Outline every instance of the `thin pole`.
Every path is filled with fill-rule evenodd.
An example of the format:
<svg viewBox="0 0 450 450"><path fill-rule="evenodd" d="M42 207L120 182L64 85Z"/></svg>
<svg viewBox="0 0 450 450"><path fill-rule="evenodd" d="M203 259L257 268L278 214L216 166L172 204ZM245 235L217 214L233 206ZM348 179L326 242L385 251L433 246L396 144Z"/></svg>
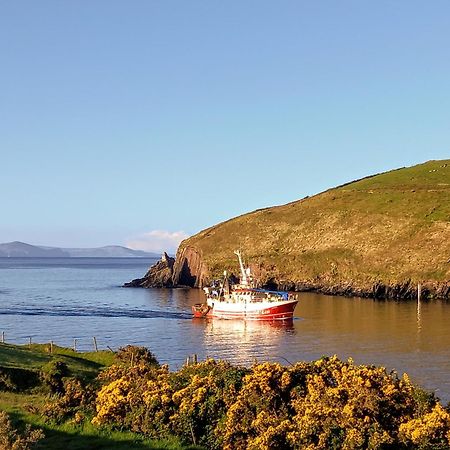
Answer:
<svg viewBox="0 0 450 450"><path fill-rule="evenodd" d="M73 347L74 352L77 352L77 340L78 339L74 338L74 342Z"/></svg>
<svg viewBox="0 0 450 450"><path fill-rule="evenodd" d="M189 424L190 425L190 429L192 438L193 444L196 445L196 440L192 425L191 421Z"/></svg>
<svg viewBox="0 0 450 450"><path fill-rule="evenodd" d="M2 331L2 335L1 340L2 343L5 343L5 333L6 332Z"/></svg>
<svg viewBox="0 0 450 450"><path fill-rule="evenodd" d="M98 349L96 337L93 337L93 340L95 352L98 352Z"/></svg>

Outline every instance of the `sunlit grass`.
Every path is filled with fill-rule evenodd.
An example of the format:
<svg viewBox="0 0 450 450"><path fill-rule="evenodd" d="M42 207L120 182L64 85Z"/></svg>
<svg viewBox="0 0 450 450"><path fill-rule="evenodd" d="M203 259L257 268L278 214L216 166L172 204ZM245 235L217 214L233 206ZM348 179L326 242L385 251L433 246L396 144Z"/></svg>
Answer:
<svg viewBox="0 0 450 450"><path fill-rule="evenodd" d="M199 251L211 278L221 277L224 269L237 273L237 265L232 251L239 247L259 278L263 282L274 276L279 281L288 280L293 282L350 283L369 288L375 281L390 284L402 282L446 281L450 276L450 266L448 262L450 253L450 160L432 161L409 168L396 170L371 177L329 190L321 194L285 205L255 211L232 219L203 231L185 241L182 246L191 246Z"/></svg>
<svg viewBox="0 0 450 450"><path fill-rule="evenodd" d="M96 427L91 424L89 416L79 424L69 420L60 424L45 420L39 409L50 400L49 394L38 385L23 392L0 392L0 410L8 412L15 427L22 430L25 424L29 424L34 428L42 429L45 434L45 439L39 442L36 448L50 450L119 449L164 449L171 450L194 447L182 446L176 438L165 440L150 440L139 434L126 431L120 431ZM65 362L69 367L70 375L85 379L91 379L97 375L100 370L114 363L114 354L109 351L78 353L70 349L59 347L54 345L50 354L50 344L35 344L22 346L7 344L0 344L0 374L5 373L19 377L28 377L32 374L38 375L43 366L53 359Z"/></svg>

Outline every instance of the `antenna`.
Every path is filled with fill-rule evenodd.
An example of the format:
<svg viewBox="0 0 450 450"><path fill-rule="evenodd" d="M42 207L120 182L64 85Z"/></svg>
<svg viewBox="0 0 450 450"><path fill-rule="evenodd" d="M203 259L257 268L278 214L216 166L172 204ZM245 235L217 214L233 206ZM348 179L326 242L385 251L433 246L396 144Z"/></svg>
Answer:
<svg viewBox="0 0 450 450"><path fill-rule="evenodd" d="M242 261L241 253L238 249L233 252L237 255L239 262L241 273L241 281L243 285L248 285L247 274Z"/></svg>

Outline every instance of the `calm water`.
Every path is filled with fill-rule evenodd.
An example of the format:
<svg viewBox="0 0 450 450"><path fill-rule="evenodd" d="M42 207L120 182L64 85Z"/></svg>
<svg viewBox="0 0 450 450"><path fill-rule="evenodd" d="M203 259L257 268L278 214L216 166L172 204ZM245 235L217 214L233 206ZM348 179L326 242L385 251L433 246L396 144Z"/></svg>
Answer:
<svg viewBox="0 0 450 450"><path fill-rule="evenodd" d="M352 356L357 363L372 363L402 372L407 371L414 381L435 392L445 402L450 401L450 305L442 302L422 303L418 310L416 302L404 303L372 301L367 299L332 297L307 293L299 295L300 301L293 324L289 326L217 320L207 321L191 319L190 305L203 300L201 290L129 289L119 287L122 283L143 275L154 259L105 259L101 258L41 259L0 258L0 331L5 331L7 342L26 343L31 335L34 342L48 342L52 340L59 345L72 346L74 337L78 339L78 349L92 351L92 337L96 336L100 348L115 348L128 344L144 345L150 348L161 362L167 362L174 368L180 367L188 354L197 353L200 358L210 356L247 364L256 360L289 361L312 360L322 356L336 354L343 359Z"/></svg>

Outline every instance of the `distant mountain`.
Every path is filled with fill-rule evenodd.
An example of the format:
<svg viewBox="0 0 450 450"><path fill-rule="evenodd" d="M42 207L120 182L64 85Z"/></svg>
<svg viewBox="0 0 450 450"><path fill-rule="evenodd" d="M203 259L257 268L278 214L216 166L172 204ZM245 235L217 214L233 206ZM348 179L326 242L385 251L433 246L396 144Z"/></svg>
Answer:
<svg viewBox="0 0 450 450"><path fill-rule="evenodd" d="M71 256L60 248L44 248L17 241L12 242L0 244L0 257L68 257Z"/></svg>
<svg viewBox="0 0 450 450"><path fill-rule="evenodd" d="M159 254L146 252L138 250L134 250L123 246L107 246L96 248L62 248L54 247L36 246L17 241L0 244L0 257L159 257Z"/></svg>
<svg viewBox="0 0 450 450"><path fill-rule="evenodd" d="M96 248L63 248L62 250L68 253L70 257L160 257L160 254L152 253L147 252L139 250L134 250L126 247L120 246L116 246L113 245Z"/></svg>

